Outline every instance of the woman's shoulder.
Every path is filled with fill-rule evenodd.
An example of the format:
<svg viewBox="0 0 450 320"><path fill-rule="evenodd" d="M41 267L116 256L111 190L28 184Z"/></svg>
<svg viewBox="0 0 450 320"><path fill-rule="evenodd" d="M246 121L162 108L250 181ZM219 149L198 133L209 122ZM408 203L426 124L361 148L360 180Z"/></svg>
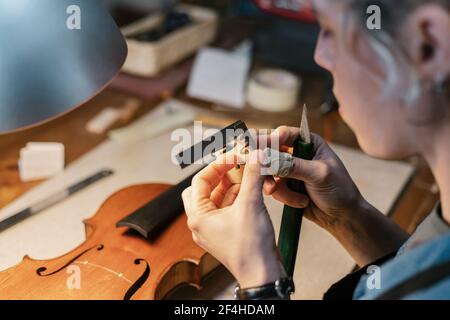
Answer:
<svg viewBox="0 0 450 320"><path fill-rule="evenodd" d="M417 290L415 292L408 295L403 298L405 300L450 300L450 274L447 277L432 285L428 287Z"/></svg>
<svg viewBox="0 0 450 320"><path fill-rule="evenodd" d="M440 203L438 203L436 207L420 225L398 252L398 256L412 249L430 241L437 238L441 237L450 232L450 225L446 222L442 216L442 213Z"/></svg>
<svg viewBox="0 0 450 320"><path fill-rule="evenodd" d="M374 266L368 269L370 273L363 277L361 279L354 294L354 299L378 299L382 298L393 299L450 299L450 232L437 238L398 255L390 261L380 266Z"/></svg>

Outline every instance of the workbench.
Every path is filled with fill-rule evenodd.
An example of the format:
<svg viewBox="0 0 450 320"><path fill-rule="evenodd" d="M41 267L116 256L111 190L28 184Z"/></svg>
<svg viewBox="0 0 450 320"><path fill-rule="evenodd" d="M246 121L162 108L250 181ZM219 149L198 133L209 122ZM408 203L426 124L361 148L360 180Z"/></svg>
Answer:
<svg viewBox="0 0 450 320"><path fill-rule="evenodd" d="M40 184L18 198L0 211L0 217L8 215L61 188L104 167L115 169L115 175L78 193L59 204L7 230L0 234L0 271L19 263L25 254L37 259L50 259L66 253L84 241L85 237L85 229L82 221L95 214L102 203L113 193L127 186L144 183L177 183L198 168L194 166L183 171L170 160L171 148L177 143L170 140L170 132L151 139L145 139L126 146L108 140L101 142L101 138L90 140L82 136L70 137L70 128L66 127L67 133L58 139L68 144L69 159L78 158L71 162L64 173ZM310 222L304 221L298 255L298 267L295 274L297 289L294 299L319 299L330 285L353 270L355 265L352 259L334 238ZM346 165L351 175L367 200L385 214L389 214L413 175L414 167L403 163L375 160L357 151L333 144L333 148ZM175 293L173 298L212 298L217 299L232 298L234 281L225 270L220 269L205 281L205 290L198 292L183 289ZM267 197L266 202L276 231L278 232L283 205ZM145 106L146 110L155 109L139 121L158 121L164 108L154 108L157 104ZM81 147L75 147L79 143L97 147L82 155ZM52 140L53 135L45 136L44 131L39 138ZM94 110L82 110L77 112L93 113ZM63 125L56 122L46 126ZM27 135L23 134L20 139L27 140ZM120 100L121 96L119 93L115 98ZM10 156L15 153L10 149ZM15 167L11 160L11 168Z"/></svg>

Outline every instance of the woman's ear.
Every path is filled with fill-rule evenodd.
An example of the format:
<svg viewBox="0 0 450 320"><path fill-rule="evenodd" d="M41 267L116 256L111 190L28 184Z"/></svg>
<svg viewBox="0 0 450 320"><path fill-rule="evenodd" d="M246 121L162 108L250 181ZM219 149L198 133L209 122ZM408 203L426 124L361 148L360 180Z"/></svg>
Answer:
<svg viewBox="0 0 450 320"><path fill-rule="evenodd" d="M409 16L401 29L403 49L406 51L420 86L421 94L416 96L414 100L414 104L417 108L406 108L408 114L408 118L416 124L434 124L439 120L448 119L449 114L447 93L448 79L450 79L450 12L445 8L436 4L427 4L420 6ZM408 104L413 103L408 100Z"/></svg>
<svg viewBox="0 0 450 320"><path fill-rule="evenodd" d="M422 79L432 79L439 74L450 74L450 14L448 10L441 6L434 4L427 4L419 7L408 19L403 30L406 39L405 46L409 56L418 73Z"/></svg>

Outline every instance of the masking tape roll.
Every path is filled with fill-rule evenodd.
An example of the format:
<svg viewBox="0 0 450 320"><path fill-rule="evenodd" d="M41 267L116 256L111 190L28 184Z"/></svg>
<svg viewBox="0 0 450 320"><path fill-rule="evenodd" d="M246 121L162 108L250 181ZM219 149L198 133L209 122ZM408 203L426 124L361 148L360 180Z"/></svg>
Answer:
<svg viewBox="0 0 450 320"><path fill-rule="evenodd" d="M263 111L274 112L283 112L291 110L296 106L298 100L298 96L301 84L301 79L290 72L278 69L263 69L255 73L250 80L248 85L247 100L250 105L255 108Z"/></svg>

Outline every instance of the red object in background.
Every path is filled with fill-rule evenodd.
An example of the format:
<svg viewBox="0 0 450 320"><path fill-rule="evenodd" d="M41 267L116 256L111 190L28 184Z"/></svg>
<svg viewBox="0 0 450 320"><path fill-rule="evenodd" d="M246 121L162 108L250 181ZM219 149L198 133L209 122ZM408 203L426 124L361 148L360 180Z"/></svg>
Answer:
<svg viewBox="0 0 450 320"><path fill-rule="evenodd" d="M305 5L301 4L300 5L300 1L292 0L254 0L255 4L263 11L269 14L280 16L291 19L311 23L316 23L317 21L311 9L305 8Z"/></svg>

